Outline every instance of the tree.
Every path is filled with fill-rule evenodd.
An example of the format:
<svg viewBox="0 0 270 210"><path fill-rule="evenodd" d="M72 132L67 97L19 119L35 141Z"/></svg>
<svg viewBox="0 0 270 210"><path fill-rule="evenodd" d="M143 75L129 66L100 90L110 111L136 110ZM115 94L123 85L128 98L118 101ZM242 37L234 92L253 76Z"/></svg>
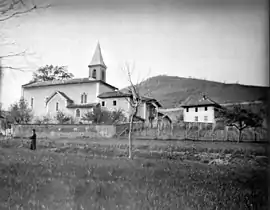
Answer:
<svg viewBox="0 0 270 210"><path fill-rule="evenodd" d="M132 73L134 70L134 64L132 67L129 63L125 63L125 64L122 69L127 74L127 78L129 83L128 91L131 95L131 97L127 99L129 104L130 104L131 110L129 118L129 138L128 136L129 142L129 158L131 159L133 158L132 153L132 137L133 129L134 119L137 115L139 107L143 104L143 97L144 97L142 93L142 86L145 82L146 81L145 79L141 81L142 82L137 81L137 84L134 84L132 80ZM147 94L150 94L148 91Z"/></svg>
<svg viewBox="0 0 270 210"><path fill-rule="evenodd" d="M25 124L29 123L32 120L33 116L32 111L28 106L28 104L23 98L18 101L20 102L17 102L11 105L10 108L9 112L10 114L10 118L12 123Z"/></svg>
<svg viewBox="0 0 270 210"><path fill-rule="evenodd" d="M58 111L56 115L56 119L59 124L64 124L72 120L72 117L67 115L63 112L62 111Z"/></svg>
<svg viewBox="0 0 270 210"><path fill-rule="evenodd" d="M43 6L35 4L34 1L30 0L1 0L0 3L0 24L6 23L9 20L20 16L31 12L35 10L44 8L48 8L50 5ZM13 66L3 66L2 64L2 60L19 56L23 56L25 55L25 51L21 51L23 52L18 52L2 54L0 56L0 87L2 87L2 85L3 73L5 69L14 70L25 71L25 70L21 68L17 68ZM1 45L6 45L13 44L15 43L4 43L3 40L5 37L3 31L5 30L1 30L0 37L1 41ZM2 102L1 93L2 88L0 88L0 102Z"/></svg>
<svg viewBox="0 0 270 210"><path fill-rule="evenodd" d="M73 78L74 76L73 74L68 72L67 67L63 66L59 66L47 65L43 67L40 67L37 71L33 73L33 77L32 81L36 82L37 81L45 81L60 80L64 80Z"/></svg>
<svg viewBox="0 0 270 210"><path fill-rule="evenodd" d="M218 110L218 118L222 120L227 126L232 126L236 128L239 132L238 141L239 143L242 139L242 134L243 130L249 127L251 128L260 127L261 127L263 122L263 118L257 113L256 113L249 108L244 108L243 106L239 105L235 105L230 108L223 108Z"/></svg>
<svg viewBox="0 0 270 210"><path fill-rule="evenodd" d="M97 124L105 123L108 124L117 124L117 123L125 121L125 116L122 110L119 109L119 110L110 111L103 109L102 110L100 106L93 108L93 111L90 111L85 114L82 118L82 120L83 120Z"/></svg>

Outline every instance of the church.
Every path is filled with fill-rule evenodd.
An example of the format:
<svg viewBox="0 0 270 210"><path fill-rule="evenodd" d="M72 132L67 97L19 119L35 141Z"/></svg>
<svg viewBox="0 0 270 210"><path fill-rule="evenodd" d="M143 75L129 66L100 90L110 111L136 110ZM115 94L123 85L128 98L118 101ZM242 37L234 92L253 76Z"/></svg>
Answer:
<svg viewBox="0 0 270 210"><path fill-rule="evenodd" d="M88 66L89 76L88 78L77 78L65 80L59 80L39 82L33 82L23 85L22 86L22 97L27 101L31 108L35 117L39 117L48 116L52 117L56 116L57 112L60 111L74 118L76 122L80 122L82 118L87 112L91 112L93 108L99 105L104 109L113 110L117 110L121 109L127 117L130 115L131 109L129 101L131 99L132 95L128 93L119 92L118 88L111 85L106 82L106 75L107 67L104 62L101 51L100 44L98 43L90 63ZM154 109L162 106L155 99L143 97L143 102L138 110L137 117L143 121L148 121L150 116Z"/></svg>

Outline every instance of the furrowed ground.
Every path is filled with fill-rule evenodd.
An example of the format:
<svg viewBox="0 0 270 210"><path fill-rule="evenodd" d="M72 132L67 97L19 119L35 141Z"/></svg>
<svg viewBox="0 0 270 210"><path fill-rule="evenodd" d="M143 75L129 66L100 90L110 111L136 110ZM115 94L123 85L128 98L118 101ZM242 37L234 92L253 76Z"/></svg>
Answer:
<svg viewBox="0 0 270 210"><path fill-rule="evenodd" d="M267 209L268 205L267 182L267 160L266 156L268 145L264 144L242 144L219 142L151 141L138 140L134 142L134 161L127 158L128 145L126 140L76 140L72 141L60 140L38 140L38 151L30 151L26 142L17 139L15 140L1 141L0 156L0 209L96 209L196 209Z"/></svg>

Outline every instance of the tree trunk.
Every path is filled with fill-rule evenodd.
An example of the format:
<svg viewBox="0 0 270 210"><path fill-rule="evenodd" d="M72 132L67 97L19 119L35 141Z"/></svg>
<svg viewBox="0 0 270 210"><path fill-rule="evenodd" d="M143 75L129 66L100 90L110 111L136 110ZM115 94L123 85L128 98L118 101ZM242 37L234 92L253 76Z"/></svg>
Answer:
<svg viewBox="0 0 270 210"><path fill-rule="evenodd" d="M132 156L132 138L133 124L133 120L134 116L132 115L131 114L130 122L129 137L129 159L130 159L134 158Z"/></svg>
<svg viewBox="0 0 270 210"><path fill-rule="evenodd" d="M242 130L240 128L239 132L238 143L241 142L242 138Z"/></svg>

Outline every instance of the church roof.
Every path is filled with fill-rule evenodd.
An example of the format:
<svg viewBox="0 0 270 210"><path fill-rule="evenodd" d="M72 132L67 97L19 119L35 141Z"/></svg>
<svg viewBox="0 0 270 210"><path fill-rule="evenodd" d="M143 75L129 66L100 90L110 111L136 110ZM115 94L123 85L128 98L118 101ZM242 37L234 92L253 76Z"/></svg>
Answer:
<svg viewBox="0 0 270 210"><path fill-rule="evenodd" d="M47 99L46 104L57 94L59 94L66 99L69 103L73 103L73 100L69 98L66 94L60 91L56 91Z"/></svg>
<svg viewBox="0 0 270 210"><path fill-rule="evenodd" d="M99 42L96 47L96 49L93 56L91 61L90 66L99 65L101 65L105 67L106 69L106 66L103 60L103 59L102 55L101 50Z"/></svg>
<svg viewBox="0 0 270 210"><path fill-rule="evenodd" d="M74 78L76 79L60 80L47 81L39 82L41 81L35 82L31 82L21 86L24 88L40 87L47 86L65 85L71 84L75 84L90 83L94 83L99 82L105 85L114 89L119 89L101 80L95 80L87 78Z"/></svg>

